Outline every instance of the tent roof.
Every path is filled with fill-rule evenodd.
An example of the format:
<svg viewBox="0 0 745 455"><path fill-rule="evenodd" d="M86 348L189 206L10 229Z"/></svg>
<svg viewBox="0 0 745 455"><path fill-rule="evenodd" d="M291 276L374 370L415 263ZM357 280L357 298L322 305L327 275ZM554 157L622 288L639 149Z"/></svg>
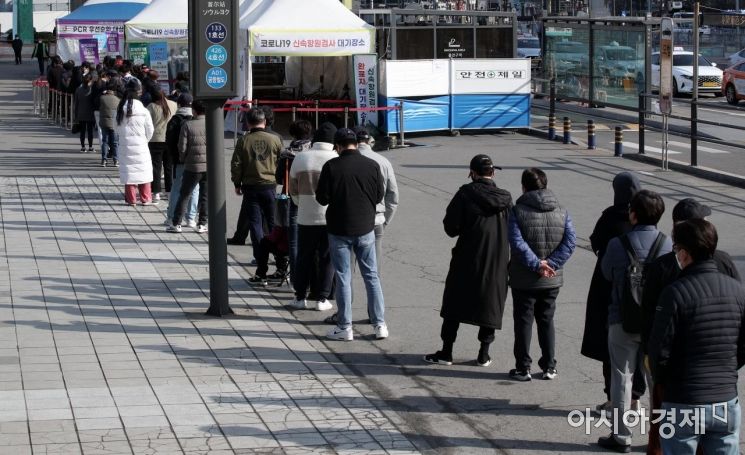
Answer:
<svg viewBox="0 0 745 455"><path fill-rule="evenodd" d="M83 21L96 20L119 21L124 21L128 20L136 15L146 7L150 0L131 0L123 2L122 1L100 0L90 0L90 1L69 14L60 18L59 21Z"/></svg>
<svg viewBox="0 0 745 455"><path fill-rule="evenodd" d="M374 29L337 0L245 0L241 6L240 28L250 30L251 32L264 30L279 31L285 30L290 31L314 31Z"/></svg>
<svg viewBox="0 0 745 455"><path fill-rule="evenodd" d="M185 29L188 25L188 0L152 0L152 2L148 5L134 17L128 21L127 26L131 25L138 26L142 25L165 24L183 25Z"/></svg>

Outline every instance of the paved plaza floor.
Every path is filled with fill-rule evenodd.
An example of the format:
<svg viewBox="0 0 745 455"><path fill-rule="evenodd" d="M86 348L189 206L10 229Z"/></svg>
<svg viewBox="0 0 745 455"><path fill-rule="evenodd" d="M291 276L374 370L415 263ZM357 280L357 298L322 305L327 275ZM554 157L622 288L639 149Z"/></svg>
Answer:
<svg viewBox="0 0 745 455"><path fill-rule="evenodd" d="M0 64L0 447L0 454L59 454L274 453L575 454L606 453L594 443L609 432L606 427L571 428L566 415L604 402L600 364L579 355L588 285L595 262L588 240L598 216L612 201L611 179L623 169L637 172L645 187L662 193L668 209L659 227L671 232L670 208L682 197L695 197L714 208L711 219L719 229L720 247L731 254L742 273L745 269L745 245L742 241L745 191L612 156L608 150L590 151L519 134L433 135L409 137L418 146L386 152L398 176L402 205L385 234L382 278L391 338L376 342L366 319L362 283L355 281L355 342L324 341L324 314L313 311L290 311L284 306L292 297L289 288L252 288L244 281L252 272L250 246L230 246L230 300L237 315L219 320L202 315L208 306L207 237L191 232L167 235L162 224L164 206L125 207L116 169L99 167L97 157L80 153L75 136L31 114L30 81L34 67L23 68ZM425 364L421 356L439 349L440 305L453 242L441 229L445 207L458 187L467 181L469 159L477 153L487 153L504 169L497 174L497 184L519 197L521 170L535 165L548 171L549 185L572 215L578 233L578 248L567 265L556 312L558 377L555 381L513 382L506 373L514 366L511 298L491 351L494 363L486 369L473 365L478 347L475 327L461 326L452 368ZM235 224L241 199L226 188L229 234ZM634 453L643 453L646 437L635 428ZM540 358L536 339L530 355Z"/></svg>

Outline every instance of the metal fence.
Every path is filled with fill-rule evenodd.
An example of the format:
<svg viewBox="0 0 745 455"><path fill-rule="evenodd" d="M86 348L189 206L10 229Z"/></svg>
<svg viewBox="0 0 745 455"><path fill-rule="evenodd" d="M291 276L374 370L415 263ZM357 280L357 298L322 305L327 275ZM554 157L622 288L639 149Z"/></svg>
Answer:
<svg viewBox="0 0 745 455"><path fill-rule="evenodd" d="M42 118L51 120L53 124L59 125L68 130L72 130L74 113L73 98L72 94L56 90L50 88L48 82L42 79L37 79L32 82L33 102L33 113Z"/></svg>

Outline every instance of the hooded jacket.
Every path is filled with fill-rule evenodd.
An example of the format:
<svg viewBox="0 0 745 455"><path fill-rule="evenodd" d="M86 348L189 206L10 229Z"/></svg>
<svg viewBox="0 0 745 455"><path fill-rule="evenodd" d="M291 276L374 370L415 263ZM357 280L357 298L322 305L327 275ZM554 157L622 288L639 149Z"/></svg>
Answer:
<svg viewBox="0 0 745 455"><path fill-rule="evenodd" d="M459 238L453 248L449 271L446 279L441 314L442 319L501 330L505 303L508 289L507 274L509 259L508 226L509 211L512 206L512 197L508 191L498 188L492 179L478 179L461 187L448 205L443 223L447 236Z"/></svg>
<svg viewBox="0 0 745 455"><path fill-rule="evenodd" d="M315 199L316 190L323 166L330 160L338 157L331 143L315 142L310 149L297 154L290 168L289 177L290 193L294 202L298 207L297 224L307 226L325 226L327 207L319 204Z"/></svg>
<svg viewBox="0 0 745 455"><path fill-rule="evenodd" d="M510 266L510 284L513 289L526 290L549 289L557 288L563 286L563 276L562 267L571 256L575 247L576 237L571 218L566 210L560 206L553 192L547 189L525 192L517 201L509 221L509 237L512 259ZM556 272L556 276L549 278L543 277L537 273L541 260L545 260Z"/></svg>
<svg viewBox="0 0 745 455"><path fill-rule="evenodd" d="M611 296L611 283L602 275L601 262L610 240L630 231L632 227L628 215L628 206L634 194L641 189L641 185L636 175L629 172L621 172L615 176L612 185L614 192L614 203L603 211L590 237L591 247L597 258L588 293L585 322L581 353L590 358L603 362L610 362L607 344L608 332L608 309Z"/></svg>

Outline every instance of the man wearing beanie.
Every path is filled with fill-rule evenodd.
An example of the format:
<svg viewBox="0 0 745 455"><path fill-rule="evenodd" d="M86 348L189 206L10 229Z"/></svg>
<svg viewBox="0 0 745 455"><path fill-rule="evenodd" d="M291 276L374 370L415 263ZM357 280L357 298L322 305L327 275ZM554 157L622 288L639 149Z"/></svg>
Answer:
<svg viewBox="0 0 745 455"><path fill-rule="evenodd" d="M297 154L290 169L289 178L290 193L298 209L297 221L298 227L298 250L293 278L295 297L289 304L290 308L298 310L311 309L321 311L330 310L332 306L329 300L334 276L329 254L328 235L326 223L326 207L319 204L315 199L316 189L322 168L327 161L337 157L333 143L336 128L331 122L324 122L315 133L311 148L301 153ZM311 304L306 301L309 288L313 289L317 301ZM315 267L317 257L317 265L315 276L315 283L311 284L312 271Z"/></svg>
<svg viewBox="0 0 745 455"><path fill-rule="evenodd" d="M338 309L338 324L327 333L329 339L349 341L353 340L351 303L352 297L351 272L352 252L356 258L366 289L368 310L376 339L388 338L388 330L384 317L384 298L377 270L374 229L377 205L383 200L385 191L384 182L380 167L376 162L363 156L357 149L357 135L351 129L343 128L335 132L334 141L339 156L326 162L323 166L316 191L316 201L323 206L327 206L326 217L330 254L336 277L336 298Z"/></svg>
<svg viewBox="0 0 745 455"><path fill-rule="evenodd" d="M260 241L264 236L264 224L270 233L274 226L275 201L277 184L275 174L282 147L282 143L278 137L265 131L266 119L263 110L254 107L247 114L247 121L251 130L237 142L231 162L231 177L237 195L243 195L243 199L236 230L232 239L228 239L228 244L244 244L247 236L250 233L255 258Z"/></svg>
<svg viewBox="0 0 745 455"><path fill-rule="evenodd" d="M677 280L682 270L679 266L676 257L676 252L672 251L661 256L645 268L645 285L643 289L642 304L642 348L646 358L649 352L649 341L660 296L665 288ZM691 198L687 198L678 202L673 209L672 218L675 225L690 220L698 219L703 220L712 214L711 208ZM735 279L741 281L739 274L730 256L726 252L716 249L712 258L718 271ZM650 416L653 409L661 409L664 396L664 389L662 384L653 384L653 378L645 360L645 372L647 379L651 403ZM650 427L647 455L662 455L659 431L660 422L651 422Z"/></svg>

